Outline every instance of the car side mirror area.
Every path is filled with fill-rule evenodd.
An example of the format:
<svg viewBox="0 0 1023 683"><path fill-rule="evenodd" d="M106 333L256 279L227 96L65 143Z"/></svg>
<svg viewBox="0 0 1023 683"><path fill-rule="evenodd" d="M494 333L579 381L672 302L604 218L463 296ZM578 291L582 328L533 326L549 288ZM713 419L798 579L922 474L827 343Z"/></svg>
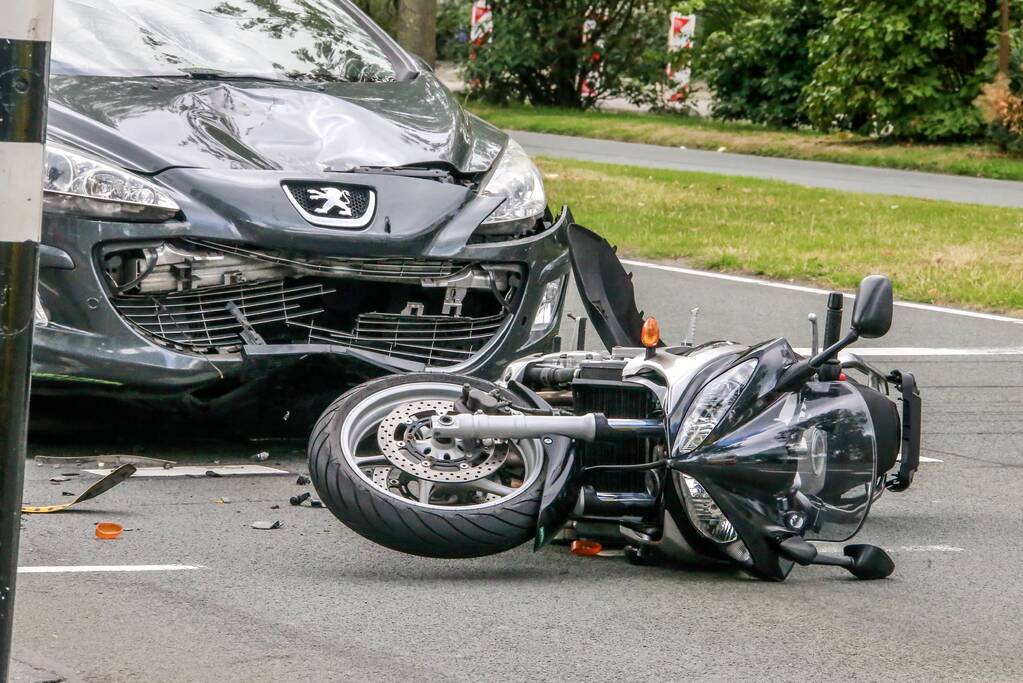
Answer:
<svg viewBox="0 0 1023 683"><path fill-rule="evenodd" d="M852 317L852 328L860 338L878 338L884 336L890 330L893 318L893 311L894 305L892 284L889 278L879 275L872 275L863 279L859 286Z"/></svg>

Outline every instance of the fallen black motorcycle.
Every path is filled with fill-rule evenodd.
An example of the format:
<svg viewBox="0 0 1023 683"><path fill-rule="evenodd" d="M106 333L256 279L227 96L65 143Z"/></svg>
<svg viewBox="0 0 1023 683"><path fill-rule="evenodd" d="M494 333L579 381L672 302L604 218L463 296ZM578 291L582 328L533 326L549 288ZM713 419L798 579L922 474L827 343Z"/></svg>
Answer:
<svg viewBox="0 0 1023 683"><path fill-rule="evenodd" d="M822 554L809 540L844 541L856 534L882 491L906 491L919 464L921 403L913 375L903 372L882 373L843 349L861 338L878 338L889 332L893 313L892 283L885 277L869 276L860 284L849 331L842 337L842 295L830 296L821 351L814 317L812 352L803 358L782 338L748 346L726 341L665 347L653 319L644 320L636 308L631 281L609 245L592 232L573 225L569 237L576 282L608 354L578 351L527 357L510 364L498 383L438 372L387 377L364 384L336 400L319 420L308 446L312 479L325 504L342 522L366 538L398 551L431 557L454 558L493 555L534 539L536 549L554 539L617 543L634 563L653 563L663 556L691 563L731 563L762 579L784 580L795 564L836 565L863 579L885 578L895 566L881 547L848 544L841 555ZM892 388L901 395L902 415L887 394Z"/></svg>

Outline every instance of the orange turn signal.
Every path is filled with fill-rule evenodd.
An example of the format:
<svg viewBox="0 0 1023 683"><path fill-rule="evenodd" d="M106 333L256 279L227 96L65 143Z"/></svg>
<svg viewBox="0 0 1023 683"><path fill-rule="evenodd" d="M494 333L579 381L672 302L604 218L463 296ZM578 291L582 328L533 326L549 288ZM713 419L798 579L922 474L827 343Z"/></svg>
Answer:
<svg viewBox="0 0 1023 683"><path fill-rule="evenodd" d="M643 325L641 335L641 343L647 348L655 348L660 342L661 338L659 324L655 317L648 317Z"/></svg>
<svg viewBox="0 0 1023 683"><path fill-rule="evenodd" d="M572 542L570 548L570 552L578 556L589 557L598 555L602 550L602 544L596 541L578 539Z"/></svg>

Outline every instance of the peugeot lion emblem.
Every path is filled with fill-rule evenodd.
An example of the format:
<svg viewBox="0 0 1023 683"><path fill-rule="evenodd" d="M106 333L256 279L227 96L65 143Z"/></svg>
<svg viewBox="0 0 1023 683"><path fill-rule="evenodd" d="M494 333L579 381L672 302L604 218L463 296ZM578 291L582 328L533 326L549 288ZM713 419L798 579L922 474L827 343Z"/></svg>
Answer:
<svg viewBox="0 0 1023 683"><path fill-rule="evenodd" d="M314 225L328 227L361 228L370 224L374 217L376 205L376 194L371 188L338 184L327 184L305 181L288 181L283 184L283 189L293 205L305 220Z"/></svg>
<svg viewBox="0 0 1023 683"><path fill-rule="evenodd" d="M330 215L333 211L336 216L349 217L353 215L351 207L351 195L348 190L344 190L334 187L325 187L317 189L308 189L307 192L310 200L323 202L319 208L315 209L315 213L320 214Z"/></svg>

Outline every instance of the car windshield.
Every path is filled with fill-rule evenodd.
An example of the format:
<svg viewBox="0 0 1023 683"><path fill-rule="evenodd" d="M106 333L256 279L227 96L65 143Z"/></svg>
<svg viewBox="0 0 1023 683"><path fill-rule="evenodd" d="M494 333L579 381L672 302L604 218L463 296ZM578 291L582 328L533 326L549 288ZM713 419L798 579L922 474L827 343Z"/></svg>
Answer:
<svg viewBox="0 0 1023 683"><path fill-rule="evenodd" d="M115 76L178 76L203 74L213 77L242 77L295 81L395 81L397 72L386 48L341 4L330 0L56 0L51 70L56 74Z"/></svg>

